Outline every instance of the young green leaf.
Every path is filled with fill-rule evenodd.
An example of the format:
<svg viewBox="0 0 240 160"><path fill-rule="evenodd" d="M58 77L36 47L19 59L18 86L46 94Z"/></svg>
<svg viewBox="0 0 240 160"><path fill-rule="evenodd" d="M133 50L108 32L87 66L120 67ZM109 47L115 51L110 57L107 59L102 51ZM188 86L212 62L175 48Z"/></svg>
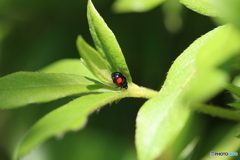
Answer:
<svg viewBox="0 0 240 160"><path fill-rule="evenodd" d="M112 73L109 68L106 61L102 57L96 50L86 43L82 37L83 36L79 36L77 40L77 46L83 61L83 62L86 66L91 72L96 77L100 80L105 83L107 83L111 82L111 73Z"/></svg>
<svg viewBox="0 0 240 160"><path fill-rule="evenodd" d="M240 98L240 87L236 86L232 84L228 84L226 87L226 89L230 91L231 93Z"/></svg>
<svg viewBox="0 0 240 160"><path fill-rule="evenodd" d="M137 117L136 143L139 160L152 160L157 158L160 154L177 136L186 122L190 114L190 110L189 107L194 103L206 101L222 90L229 78L228 74L223 70L221 69L221 65L237 54L240 49L238 44L239 42L239 33L230 25L219 27L201 37L192 44L179 56L171 67L165 82L158 95L146 102L140 110Z"/></svg>
<svg viewBox="0 0 240 160"><path fill-rule="evenodd" d="M230 106L236 109L240 110L240 102L237 102L228 104ZM240 114L239 115L240 117Z"/></svg>
<svg viewBox="0 0 240 160"><path fill-rule="evenodd" d="M4 77L0 78L0 109L6 109L18 107L34 103L39 103L46 102L54 100L71 95L86 92L96 91L98 89L103 87L103 85L95 80L79 75L75 74L59 73L46 73L24 72L17 72Z"/></svg>
<svg viewBox="0 0 240 160"><path fill-rule="evenodd" d="M180 2L190 9L198 13L209 16L216 17L221 17L222 15L222 14L218 9L213 3L213 0L201 1L203 0L179 0Z"/></svg>
<svg viewBox="0 0 240 160"><path fill-rule="evenodd" d="M119 45L114 34L113 33L109 28L92 4L91 0L89 0L88 3L87 12L87 16L91 34L95 45L102 58L106 60L106 64L110 69L111 72L120 72L126 75L128 83L131 83L132 81L126 62Z"/></svg>
<svg viewBox="0 0 240 160"><path fill-rule="evenodd" d="M116 0L113 5L113 8L115 12L123 13L128 12L141 12L148 11L159 5L166 0Z"/></svg>
<svg viewBox="0 0 240 160"><path fill-rule="evenodd" d="M92 74L79 59L63 59L58 61L57 61L45 67L38 71L41 71L39 72L56 73L69 73L82 75L93 79L96 79L96 77L92 75Z"/></svg>
<svg viewBox="0 0 240 160"><path fill-rule="evenodd" d="M46 115L37 122L27 133L20 142L18 146L15 151L15 156L14 154L15 159L21 157L27 153L35 147L40 144L47 139L53 136L58 136L63 134L68 131L75 131L83 128L87 121L87 116L97 109L113 101L127 96L127 92L115 93L117 92L107 92L105 93L95 94L83 96L74 100L63 106L58 108Z"/></svg>

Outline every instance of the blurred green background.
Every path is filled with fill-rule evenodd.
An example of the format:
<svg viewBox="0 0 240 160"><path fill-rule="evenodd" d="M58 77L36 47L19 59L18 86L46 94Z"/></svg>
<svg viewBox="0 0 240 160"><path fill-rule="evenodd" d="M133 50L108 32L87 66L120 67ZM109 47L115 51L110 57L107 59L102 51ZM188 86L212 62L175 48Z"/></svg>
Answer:
<svg viewBox="0 0 240 160"><path fill-rule="evenodd" d="M36 71L47 65L58 60L66 58L80 58L76 48L76 38L80 33L93 47L93 43L89 32L86 15L87 0L70 0L66 1L48 0L2 0L0 3L0 75L2 76L19 71ZM191 44L194 40L217 26L211 18L196 13L186 8L176 1L169 1L147 12L139 13L128 13L120 14L114 13L112 8L113 0L93 0L94 5L105 20L116 36L124 54L134 82L139 85L154 89L159 90L164 81L167 72L172 63L181 52ZM106 106L91 115L85 128L79 132L69 133L63 136L52 138L36 149L29 155L22 159L27 160L120 160L132 160L136 159L136 152L134 147L135 119L139 108L146 100L128 98ZM13 110L4 110L0 111L0 160L9 160L13 149L18 141L24 134L37 120L50 111L66 103L75 97L71 97L44 104L37 104ZM214 145L218 140L209 141L214 137L208 132L217 133L219 139L236 123L219 119L196 113L192 119L192 123L184 135L177 141L183 146L193 139L189 137L201 136L201 140L193 156L199 157L209 153L205 142L208 141L208 146ZM220 100L225 98L224 94L219 96L222 98L216 98L213 102L221 104ZM170 155L167 151L165 155ZM190 136L186 136L191 132Z"/></svg>

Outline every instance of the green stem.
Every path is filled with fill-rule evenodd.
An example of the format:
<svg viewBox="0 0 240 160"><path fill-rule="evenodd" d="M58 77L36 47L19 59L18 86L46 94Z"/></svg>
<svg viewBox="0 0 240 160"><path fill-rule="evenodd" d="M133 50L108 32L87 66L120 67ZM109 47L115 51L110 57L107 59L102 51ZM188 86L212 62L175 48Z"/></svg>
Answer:
<svg viewBox="0 0 240 160"><path fill-rule="evenodd" d="M197 111L214 116L227 119L238 121L240 121L240 112L232 110L222 108L215 106L208 105L204 104L196 104L198 105L194 105L193 108Z"/></svg>
<svg viewBox="0 0 240 160"><path fill-rule="evenodd" d="M128 90L129 94L128 96L131 97L140 98L144 98L148 99L152 98L157 95L158 92L154 90L143 87L140 87L134 84L132 84L129 88Z"/></svg>

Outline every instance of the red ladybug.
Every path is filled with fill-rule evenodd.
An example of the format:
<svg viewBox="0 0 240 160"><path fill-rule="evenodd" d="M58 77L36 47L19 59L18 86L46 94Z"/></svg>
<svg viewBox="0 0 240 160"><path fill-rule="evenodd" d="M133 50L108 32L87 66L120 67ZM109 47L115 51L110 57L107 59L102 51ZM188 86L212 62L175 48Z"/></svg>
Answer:
<svg viewBox="0 0 240 160"><path fill-rule="evenodd" d="M111 76L113 83L115 83L118 87L127 89L128 87L126 77L125 75L119 72L115 72L111 74Z"/></svg>

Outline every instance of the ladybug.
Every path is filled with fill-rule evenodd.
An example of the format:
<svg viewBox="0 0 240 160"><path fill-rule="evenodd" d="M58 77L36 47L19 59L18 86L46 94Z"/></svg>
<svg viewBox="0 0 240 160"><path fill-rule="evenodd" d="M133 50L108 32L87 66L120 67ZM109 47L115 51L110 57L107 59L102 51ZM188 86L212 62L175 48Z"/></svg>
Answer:
<svg viewBox="0 0 240 160"><path fill-rule="evenodd" d="M126 77L125 75L119 72L115 72L111 74L111 76L113 83L115 83L118 87L127 89L128 87Z"/></svg>

